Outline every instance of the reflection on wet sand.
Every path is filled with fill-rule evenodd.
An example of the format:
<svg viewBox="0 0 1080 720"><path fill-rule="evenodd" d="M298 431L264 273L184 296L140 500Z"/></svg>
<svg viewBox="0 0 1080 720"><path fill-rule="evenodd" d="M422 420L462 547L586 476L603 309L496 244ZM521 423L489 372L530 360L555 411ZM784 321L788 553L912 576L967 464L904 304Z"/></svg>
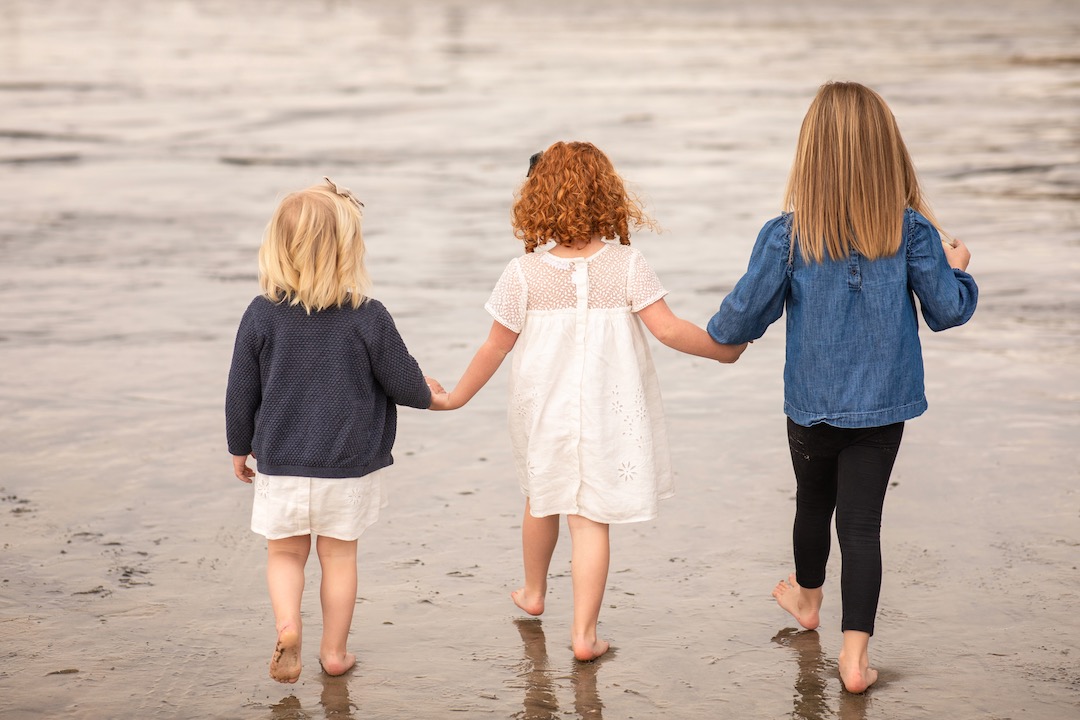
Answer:
<svg viewBox="0 0 1080 720"><path fill-rule="evenodd" d="M301 706L300 700L294 695L289 695L270 707L270 720L295 720L306 716Z"/></svg>
<svg viewBox="0 0 1080 720"><path fill-rule="evenodd" d="M514 621L523 641L524 656L523 669L519 676L525 681L523 711L512 716L520 720L553 720L566 716L559 711L554 672L550 665L546 649L546 640L542 626L542 621L536 618L519 618ZM574 708L579 718L593 720L602 720L603 704L599 697L597 689L597 672L602 660L585 663L575 661L570 676L574 692Z"/></svg>
<svg viewBox="0 0 1080 720"><path fill-rule="evenodd" d="M349 697L348 675L340 676L332 676L321 673L319 679L323 686L320 698L320 703L325 713L326 718L339 718L343 720L353 720L353 713L354 707Z"/></svg>
<svg viewBox="0 0 1080 720"><path fill-rule="evenodd" d="M354 720L353 711L355 707L350 700L347 676L331 676L321 673L318 678L323 687L319 703L322 708L325 718L337 720ZM270 720L307 720L314 716L309 712L304 710L299 699L294 695L290 694L277 703L270 707Z"/></svg>
<svg viewBox="0 0 1080 720"><path fill-rule="evenodd" d="M821 647L820 637L816 631L801 631L791 628L785 628L772 638L773 642L790 648L795 651L798 670L795 686L794 705L791 716L793 720L824 720L828 718L838 718L842 720L865 720L869 699L865 694L857 695L840 690L840 695L838 711L834 712L826 701L830 683L827 677L835 677L839 686L837 664L826 659Z"/></svg>

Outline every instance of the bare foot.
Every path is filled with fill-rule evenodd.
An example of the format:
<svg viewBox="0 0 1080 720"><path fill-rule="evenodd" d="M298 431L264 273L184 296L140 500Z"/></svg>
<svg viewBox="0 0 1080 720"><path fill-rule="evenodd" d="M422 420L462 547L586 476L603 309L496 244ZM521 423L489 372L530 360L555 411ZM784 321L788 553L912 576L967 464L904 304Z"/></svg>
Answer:
<svg viewBox="0 0 1080 720"><path fill-rule="evenodd" d="M275 680L282 683L296 683L301 673L301 642L300 633L291 626L287 626L279 632L277 643L270 663L269 674Z"/></svg>
<svg viewBox="0 0 1080 720"><path fill-rule="evenodd" d="M510 593L513 602L521 609L527 613L534 616L539 616L544 612L545 606L545 599L543 593L536 597L531 596L526 592L526 588L522 587Z"/></svg>
<svg viewBox="0 0 1080 720"><path fill-rule="evenodd" d="M877 670L867 664L859 663L847 663L841 652L840 657L840 680L843 684L843 688L850 693L860 693L864 691L877 681Z"/></svg>
<svg viewBox="0 0 1080 720"><path fill-rule="evenodd" d="M802 588L797 582L795 574L791 573L787 581L780 581L771 593L781 607L792 615L801 626L808 630L815 630L820 625L819 612L822 602L823 594L821 588L811 589Z"/></svg>
<svg viewBox="0 0 1080 720"><path fill-rule="evenodd" d="M328 675L333 676L338 676L343 674L352 668L355 664L356 659L354 653L346 653L341 654L328 657L320 657L320 663L324 672Z"/></svg>
<svg viewBox="0 0 1080 720"><path fill-rule="evenodd" d="M572 645L575 658L580 661L591 661L597 659L609 650L609 642L595 638L590 642L588 639L573 640Z"/></svg>
<svg viewBox="0 0 1080 720"><path fill-rule="evenodd" d="M878 678L878 671L870 667L867 656L846 657L844 652L841 652L839 660L839 670L844 688L850 693L862 693L875 683Z"/></svg>

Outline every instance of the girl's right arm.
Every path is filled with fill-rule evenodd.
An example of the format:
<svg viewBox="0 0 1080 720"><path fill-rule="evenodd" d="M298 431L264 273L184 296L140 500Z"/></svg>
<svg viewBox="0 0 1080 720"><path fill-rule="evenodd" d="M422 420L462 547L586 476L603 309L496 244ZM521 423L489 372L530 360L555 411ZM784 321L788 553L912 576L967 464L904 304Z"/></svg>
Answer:
<svg viewBox="0 0 1080 720"><path fill-rule="evenodd" d="M638 316L657 340L669 347L682 352L719 361L723 363L735 363L747 347L747 343L733 345L716 343L705 330L690 322L675 315L664 300L660 299L637 312Z"/></svg>
<svg viewBox="0 0 1080 720"><path fill-rule="evenodd" d="M766 223L760 232L753 248L746 272L723 301L719 309L709 321L706 328L712 339L719 343L752 342L762 336L771 324L781 317L790 285L790 250L787 224L783 215Z"/></svg>
<svg viewBox="0 0 1080 720"><path fill-rule="evenodd" d="M503 360L513 348L519 335L497 321L493 321L487 340L482 344L455 388L448 393L433 394L430 410L453 410L463 406L486 384L500 366Z"/></svg>
<svg viewBox="0 0 1080 720"><path fill-rule="evenodd" d="M231 455L246 457L251 451L256 416L262 400L261 375L259 361L263 340L256 327L255 315L261 303L257 299L249 305L244 314L237 331L227 384L225 403L226 435L227 445Z"/></svg>

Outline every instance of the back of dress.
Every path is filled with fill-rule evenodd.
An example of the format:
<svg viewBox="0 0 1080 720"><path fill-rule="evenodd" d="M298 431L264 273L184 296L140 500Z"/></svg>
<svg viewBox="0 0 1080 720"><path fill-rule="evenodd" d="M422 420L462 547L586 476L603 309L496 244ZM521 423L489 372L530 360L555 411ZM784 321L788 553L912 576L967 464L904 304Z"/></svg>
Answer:
<svg viewBox="0 0 1080 720"><path fill-rule="evenodd" d="M667 294L639 251L627 246L608 243L588 258L560 258L542 250L511 260L485 307L497 321L519 334L511 367L509 428L522 491L529 497L532 515L577 514L602 523L634 522L656 517L658 500L673 494L663 409L657 378L643 327L634 313Z"/></svg>

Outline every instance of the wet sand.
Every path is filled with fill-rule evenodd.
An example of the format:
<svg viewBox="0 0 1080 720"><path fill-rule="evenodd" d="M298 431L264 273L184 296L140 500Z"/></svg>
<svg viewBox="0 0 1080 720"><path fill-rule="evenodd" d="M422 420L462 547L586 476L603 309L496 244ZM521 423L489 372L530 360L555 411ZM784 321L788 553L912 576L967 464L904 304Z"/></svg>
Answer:
<svg viewBox="0 0 1080 720"><path fill-rule="evenodd" d="M73 2L9 0L0 9L0 264L0 716L8 720L47 718L773 718L1058 720L1080 714L1080 497L1076 453L1080 414L1080 6L1068 0L985 3L758 2L745 7L705 2L505 2ZM839 648L839 553L834 551L820 633L796 633L768 593L789 571L793 488L781 415L782 323L728 368L655 347L680 487L655 522L614 528L612 572L600 626L615 650L595 664L574 663L569 648L568 547L557 549L546 616L524 620L507 596L518 585L520 509L504 427L505 369L466 409L451 415L402 410L389 509L361 541L360 594L353 630L356 670L334 679L317 671L318 573L310 568L304 674L297 686L278 686L266 674L275 635L263 579L264 542L247 530L251 489L232 478L223 438L222 399L235 325L253 294L259 234L280 194L332 176L366 201L365 231L376 288L423 368L448 384L457 379L491 322L481 307L505 262L521 250L509 232L508 205L530 154L557 139L590 139L608 152L665 229L634 239L670 289L675 312L703 324L742 272L758 227L777 211L799 124L817 85L830 78L860 80L880 90L894 108L940 221L970 244L983 297L972 324L940 335L923 331L930 412L909 424L885 507L883 596L872 653L882 680L864 697L842 693L834 661Z"/></svg>

